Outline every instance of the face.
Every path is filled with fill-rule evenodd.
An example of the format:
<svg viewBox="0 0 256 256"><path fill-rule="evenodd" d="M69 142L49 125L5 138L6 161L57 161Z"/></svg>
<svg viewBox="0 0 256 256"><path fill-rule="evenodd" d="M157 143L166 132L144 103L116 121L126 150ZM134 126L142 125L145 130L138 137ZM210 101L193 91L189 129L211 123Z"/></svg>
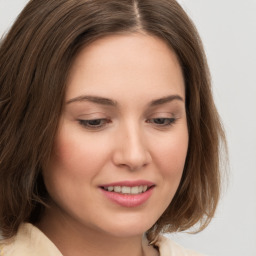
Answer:
<svg viewBox="0 0 256 256"><path fill-rule="evenodd" d="M138 34L127 34L110 36L100 39L83 49L73 64L68 85L64 107L55 141L54 150L49 163L43 173L47 189L53 202L51 208L53 221L58 221L58 213L62 214L66 220L82 228L117 236L131 236L141 234L147 230L154 224L171 202L179 184L183 170L188 146L188 135L185 105L185 89L180 65L175 55L164 42L157 38L148 35Z"/></svg>

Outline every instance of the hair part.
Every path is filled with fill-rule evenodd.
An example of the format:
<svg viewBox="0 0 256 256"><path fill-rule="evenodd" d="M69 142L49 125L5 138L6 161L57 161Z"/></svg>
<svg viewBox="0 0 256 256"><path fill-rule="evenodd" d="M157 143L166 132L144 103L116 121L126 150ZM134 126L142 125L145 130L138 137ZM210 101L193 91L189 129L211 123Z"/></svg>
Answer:
<svg viewBox="0 0 256 256"><path fill-rule="evenodd" d="M47 206L47 192L45 188L41 172L44 165L50 157L59 120L62 111L69 71L75 58L84 47L102 37L118 33L146 33L157 37L165 41L176 54L182 68L186 89L186 105L189 133L189 147L185 166L180 185L170 205L159 219L147 233L149 240L153 241L160 232L171 232L187 230L197 223L201 223L198 230L204 229L214 215L220 194L220 164L219 154L221 141L225 142L225 136L212 97L210 75L202 44L196 29L189 18L177 2L172 0L129 0L31 0L24 9L10 31L0 44L0 199L0 228L5 237L11 237L16 233L19 226L24 221L36 223Z"/></svg>

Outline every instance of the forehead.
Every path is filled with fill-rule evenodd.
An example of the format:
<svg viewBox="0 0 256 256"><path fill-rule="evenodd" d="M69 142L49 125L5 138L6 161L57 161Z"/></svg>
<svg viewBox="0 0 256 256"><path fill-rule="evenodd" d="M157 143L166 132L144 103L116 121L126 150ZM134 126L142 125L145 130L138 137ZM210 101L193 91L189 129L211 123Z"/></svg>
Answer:
<svg viewBox="0 0 256 256"><path fill-rule="evenodd" d="M104 96L108 97L111 91L113 95L117 90L121 93L126 93L131 91L157 94L159 91L162 94L178 93L184 95L184 83L181 68L178 60L175 54L164 41L154 36L137 33L135 34L125 34L108 36L97 40L82 50L75 60L71 70L67 93L68 98L76 97L80 94L85 93L93 94L97 90Z"/></svg>

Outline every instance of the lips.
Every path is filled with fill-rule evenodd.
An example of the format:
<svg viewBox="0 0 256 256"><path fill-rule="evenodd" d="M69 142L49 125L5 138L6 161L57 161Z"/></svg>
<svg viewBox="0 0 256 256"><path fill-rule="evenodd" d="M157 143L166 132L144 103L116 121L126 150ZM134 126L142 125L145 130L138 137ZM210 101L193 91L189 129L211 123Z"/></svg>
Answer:
<svg viewBox="0 0 256 256"><path fill-rule="evenodd" d="M108 184L106 184L99 186L104 195L110 200L114 203L124 207L134 207L139 206L145 203L150 197L152 193L155 186L156 185L151 182L145 181L122 181L124 182L119 182Z"/></svg>
<svg viewBox="0 0 256 256"><path fill-rule="evenodd" d="M103 187L103 189L110 192L114 192L124 194L138 194L143 193L147 191L149 187L145 185L140 185L142 186L135 186L131 187L125 186L111 186Z"/></svg>

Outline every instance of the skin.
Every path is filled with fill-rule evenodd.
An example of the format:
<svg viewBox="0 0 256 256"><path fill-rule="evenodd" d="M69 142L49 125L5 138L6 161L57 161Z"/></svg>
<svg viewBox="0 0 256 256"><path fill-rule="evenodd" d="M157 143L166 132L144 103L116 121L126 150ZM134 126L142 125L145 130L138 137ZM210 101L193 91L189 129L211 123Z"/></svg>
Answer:
<svg viewBox="0 0 256 256"><path fill-rule="evenodd" d="M38 226L54 243L65 256L95 255L99 256L112 255L132 255L136 256L147 255L158 255L158 251L149 246L143 234L154 224L171 202L181 179L188 147L188 133L185 106L185 91L184 82L180 65L173 51L161 40L155 37L141 33L109 36L98 40L83 49L75 61L72 68L66 94L66 103L61 116L52 156L43 173L46 186L51 198L51 202ZM147 180L155 185L148 200L138 207L123 207L106 198L99 185L127 181ZM87 122L83 120L96 120Z"/></svg>

